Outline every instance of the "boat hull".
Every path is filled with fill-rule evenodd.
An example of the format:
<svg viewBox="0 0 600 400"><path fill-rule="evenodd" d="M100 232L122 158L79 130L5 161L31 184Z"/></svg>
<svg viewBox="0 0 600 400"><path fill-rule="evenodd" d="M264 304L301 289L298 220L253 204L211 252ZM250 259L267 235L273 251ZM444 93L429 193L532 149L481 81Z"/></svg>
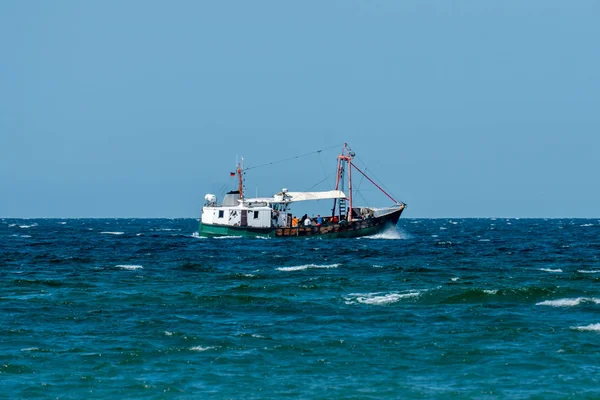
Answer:
<svg viewBox="0 0 600 400"><path fill-rule="evenodd" d="M291 228L271 228L263 229L233 226L201 224L199 230L200 236L231 236L254 237L279 237L283 238L304 237L337 238L351 238L376 234L391 226L396 225L405 206L401 206L399 209L384 215L367 219L353 221L349 223L339 223L320 226L315 226Z"/></svg>

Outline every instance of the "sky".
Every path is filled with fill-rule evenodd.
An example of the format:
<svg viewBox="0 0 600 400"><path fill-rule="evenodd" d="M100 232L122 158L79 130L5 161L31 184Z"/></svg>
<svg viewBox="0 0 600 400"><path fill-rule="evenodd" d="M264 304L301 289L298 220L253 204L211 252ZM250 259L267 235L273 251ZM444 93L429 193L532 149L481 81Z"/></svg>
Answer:
<svg viewBox="0 0 600 400"><path fill-rule="evenodd" d="M229 175L239 157L250 167L325 149L321 153L246 171L246 191L266 197L286 186L290 191L307 190L334 172L340 146L346 141L364 164L394 196L408 204L405 217L600 217L600 1L509 0L435 1L182 1L121 0L93 1L65 0L56 2L3 0L0 9L0 217L199 217L205 194L236 187Z"/></svg>

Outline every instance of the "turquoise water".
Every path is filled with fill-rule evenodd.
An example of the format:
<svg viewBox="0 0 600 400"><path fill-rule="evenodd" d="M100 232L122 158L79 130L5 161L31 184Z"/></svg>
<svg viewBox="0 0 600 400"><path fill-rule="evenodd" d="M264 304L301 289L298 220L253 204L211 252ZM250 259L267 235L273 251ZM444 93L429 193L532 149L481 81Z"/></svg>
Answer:
<svg viewBox="0 0 600 400"><path fill-rule="evenodd" d="M600 224L599 220L473 219L402 219L396 228L371 238L331 240L305 239L195 238L196 219L0 220L0 382L5 398L335 398L358 399L401 398L600 398Z"/></svg>

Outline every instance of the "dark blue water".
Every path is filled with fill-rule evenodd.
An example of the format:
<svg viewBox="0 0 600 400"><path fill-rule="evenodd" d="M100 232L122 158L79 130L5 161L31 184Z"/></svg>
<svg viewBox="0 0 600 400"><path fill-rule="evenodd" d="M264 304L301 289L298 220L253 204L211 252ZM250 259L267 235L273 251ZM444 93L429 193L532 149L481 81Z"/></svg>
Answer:
<svg viewBox="0 0 600 400"><path fill-rule="evenodd" d="M600 220L437 219L433 220L402 219L396 229L372 238L328 240L313 239L205 239L192 236L198 224L194 219L28 220L3 219L0 223L0 385L5 398L333 398L358 399L401 398L600 398Z"/></svg>

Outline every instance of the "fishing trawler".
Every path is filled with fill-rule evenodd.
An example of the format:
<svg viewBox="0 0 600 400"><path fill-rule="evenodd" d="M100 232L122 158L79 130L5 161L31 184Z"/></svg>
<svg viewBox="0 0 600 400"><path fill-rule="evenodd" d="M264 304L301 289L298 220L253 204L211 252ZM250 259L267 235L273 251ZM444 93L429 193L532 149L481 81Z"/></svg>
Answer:
<svg viewBox="0 0 600 400"><path fill-rule="evenodd" d="M240 162L232 176L238 176L238 189L226 193L220 205L215 194L206 194L199 229L200 236L286 237L300 237L349 238L376 234L388 227L396 225L407 204L396 200L353 163L355 154L345 142L341 153L337 158L336 184L334 190L311 192L296 192L283 189L271 197L246 198L244 191L243 167ZM353 198L352 175L353 169L358 172L395 203L391 207L377 208L354 205ZM291 209L296 202L333 199L333 206L328 216L315 218L304 217L300 220L292 216ZM343 191L347 182L347 194Z"/></svg>

